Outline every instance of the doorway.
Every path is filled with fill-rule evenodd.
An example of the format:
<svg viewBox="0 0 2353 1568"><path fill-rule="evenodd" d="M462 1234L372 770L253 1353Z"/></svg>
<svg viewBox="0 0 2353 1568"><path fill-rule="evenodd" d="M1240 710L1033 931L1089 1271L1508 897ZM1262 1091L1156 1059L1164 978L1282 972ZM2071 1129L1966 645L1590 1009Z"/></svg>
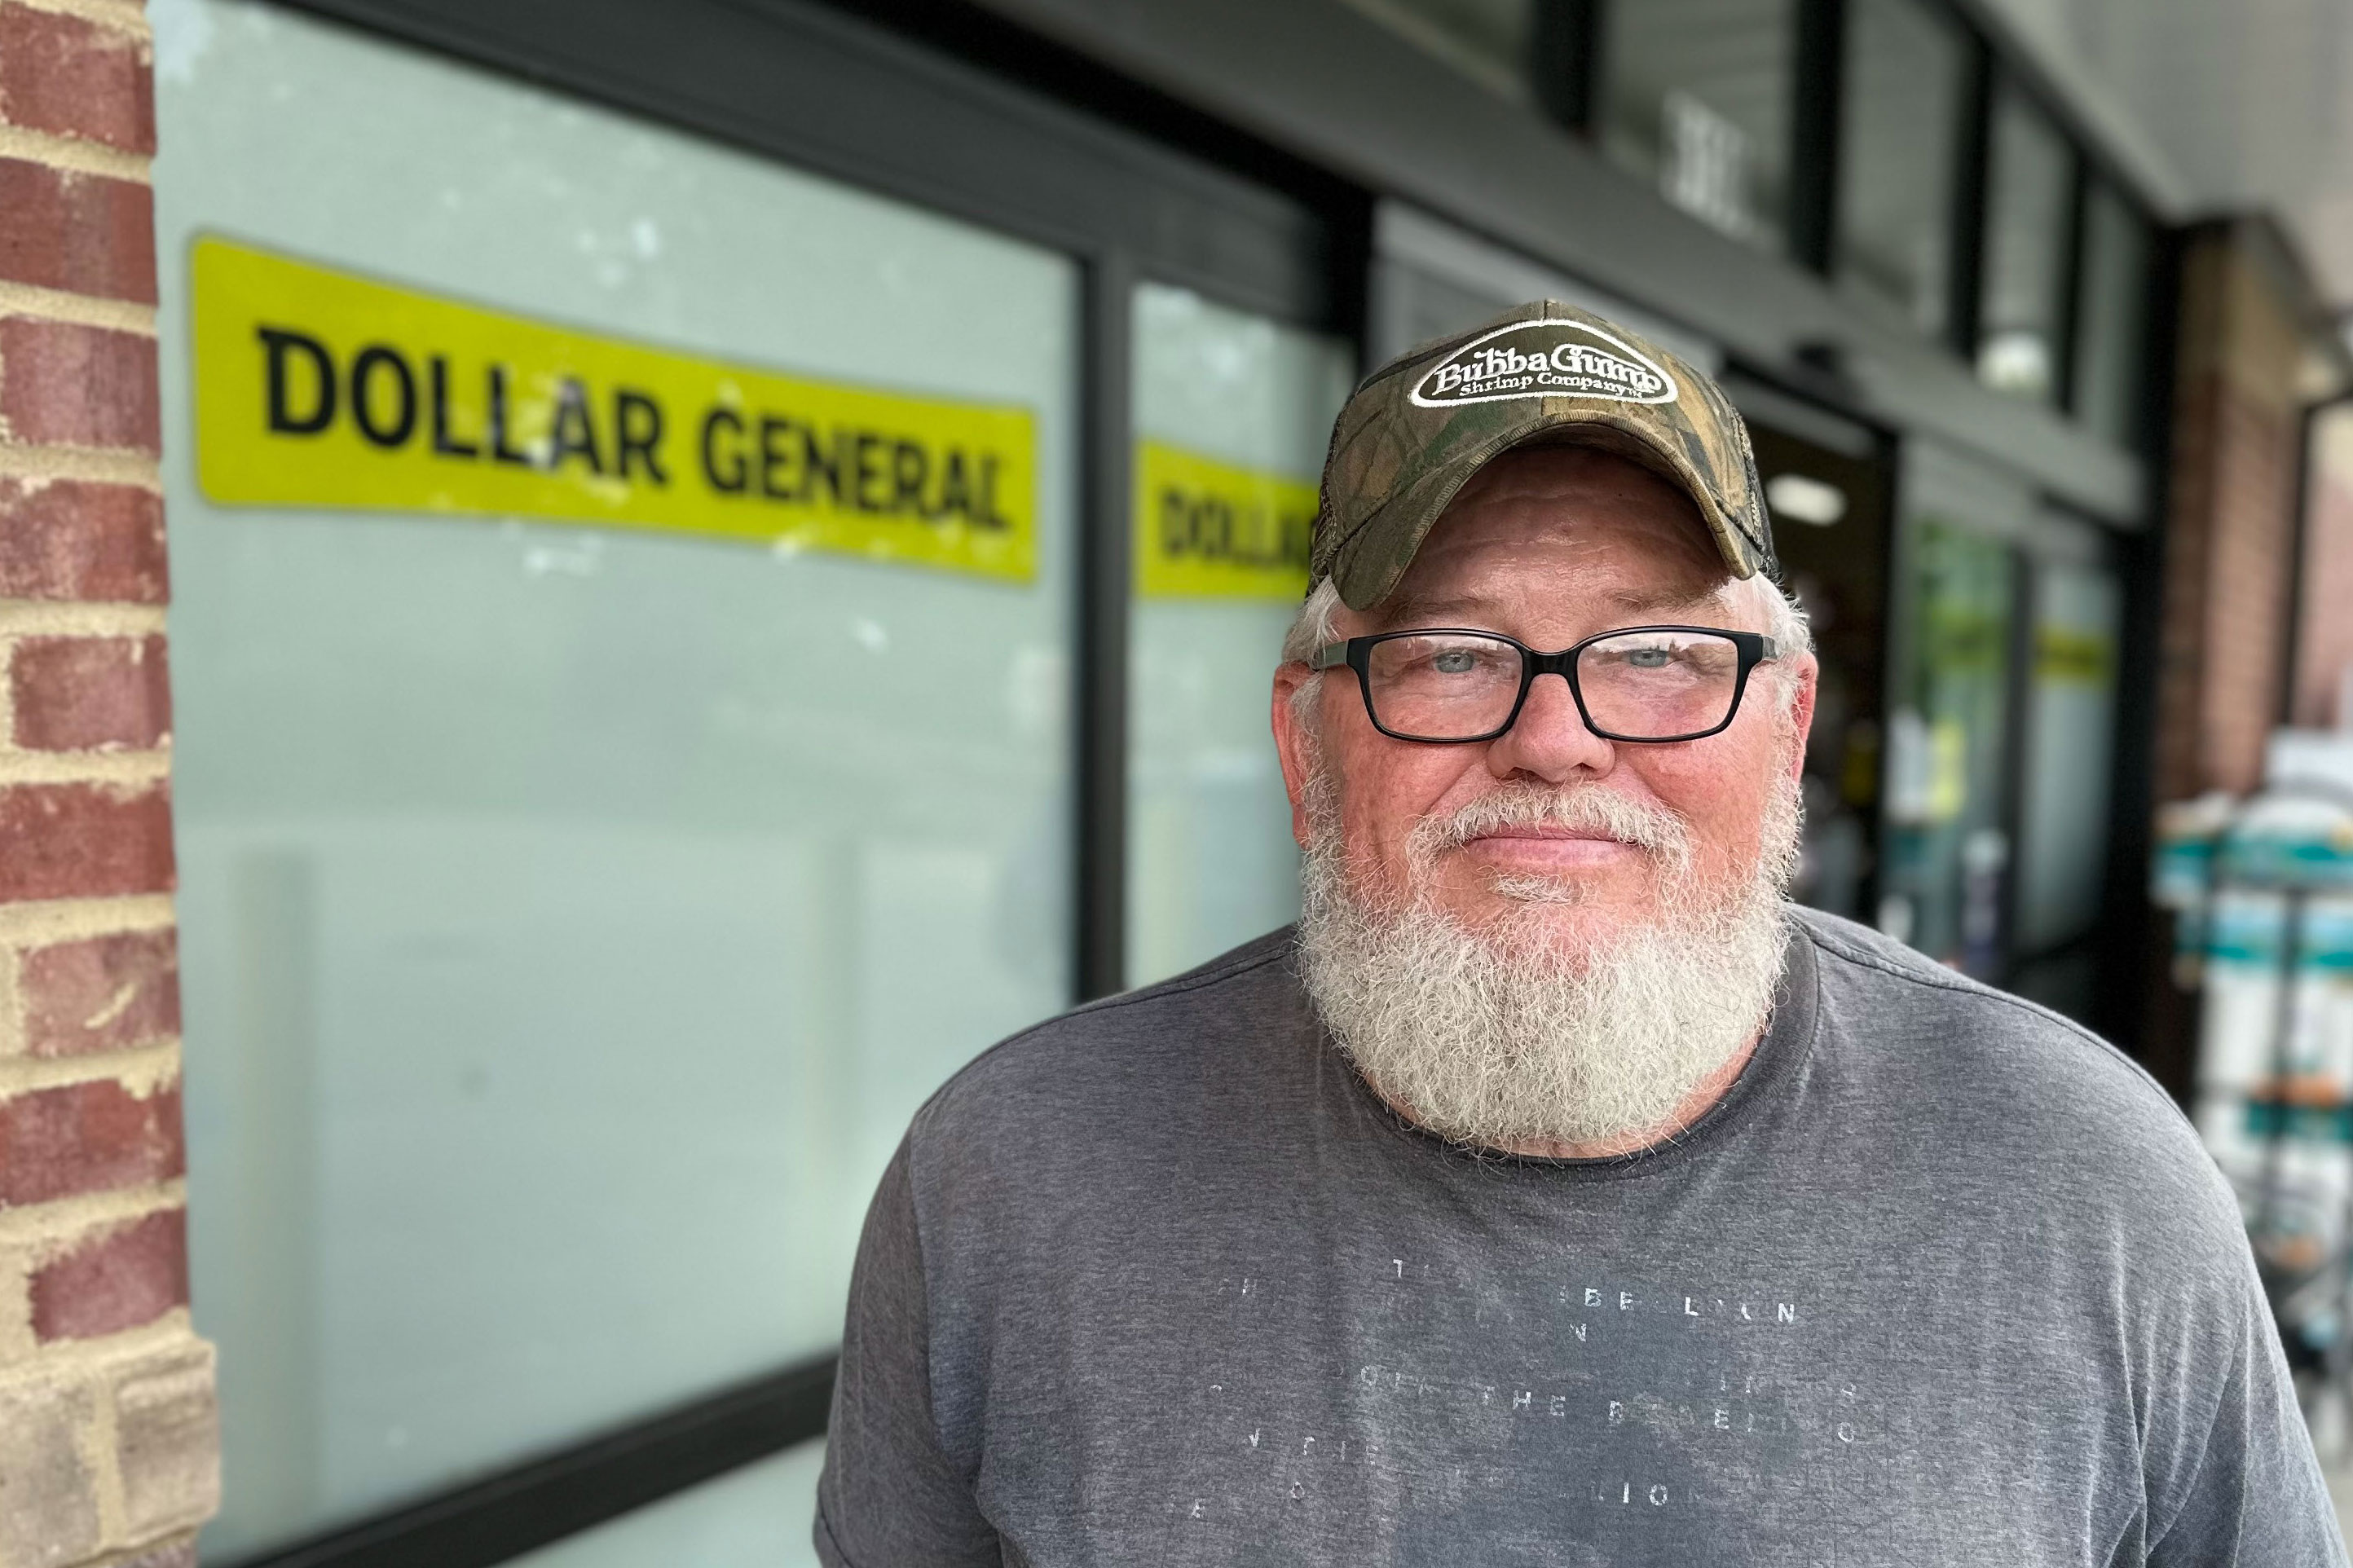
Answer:
<svg viewBox="0 0 2353 1568"><path fill-rule="evenodd" d="M1878 813L1884 748L1884 708L1892 484L1876 437L1862 426L1810 420L1811 439L1752 415L1748 426L1771 516L1784 587L1807 613L1821 672L1801 785L1807 822L1792 895L1799 903L1866 922L1877 911L1880 874Z"/></svg>

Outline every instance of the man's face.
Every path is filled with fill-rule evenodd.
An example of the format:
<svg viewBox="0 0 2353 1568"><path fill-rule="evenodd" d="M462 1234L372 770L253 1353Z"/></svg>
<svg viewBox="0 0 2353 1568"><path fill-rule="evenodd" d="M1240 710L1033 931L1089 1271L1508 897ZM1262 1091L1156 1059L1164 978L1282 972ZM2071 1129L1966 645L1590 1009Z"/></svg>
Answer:
<svg viewBox="0 0 2353 1568"><path fill-rule="evenodd" d="M1701 741L1645 744L1603 741L1585 725L1565 679L1539 677L1512 729L1490 742L1435 745L1391 740L1372 726L1354 672L1333 670L1306 715L1290 700L1309 672L1289 664L1277 673L1273 722L1301 843L1314 832L1307 787L1320 756L1356 896L1394 910L1417 901L1474 932L1494 932L1507 921L1542 922L1543 945L1567 958L1608 946L1612 932L1656 921L1670 881L1663 856L1597 827L1502 825L1455 844L1415 829L1497 793L1608 791L1651 820L1679 819L1691 854L1686 886L1713 890L1746 884L1755 874L1770 805L1801 762L1814 690L1814 660L1802 656L1758 668L1732 726ZM1371 612L1340 611L1338 637L1440 626L1502 632L1539 651L1560 649L1608 629L1657 623L1767 630L1752 597L1736 593L1693 503L1672 485L1630 462L1588 447L1535 447L1505 455L1476 474L1432 531L1395 593ZM1795 683L1787 721L1776 683Z"/></svg>

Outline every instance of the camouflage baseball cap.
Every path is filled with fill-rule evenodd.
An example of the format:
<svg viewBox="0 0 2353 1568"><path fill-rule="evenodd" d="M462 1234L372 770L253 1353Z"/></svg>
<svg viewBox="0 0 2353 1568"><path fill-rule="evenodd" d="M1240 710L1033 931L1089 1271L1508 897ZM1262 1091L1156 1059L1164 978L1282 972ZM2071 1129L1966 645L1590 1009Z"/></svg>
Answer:
<svg viewBox="0 0 2353 1568"><path fill-rule="evenodd" d="M1311 556L1311 584L1330 576L1351 608L1368 609L1393 590L1425 537L1464 483L1483 465L1508 449L1535 443L1561 442L1600 447L1648 468L1692 496L1733 574L1743 578L1778 569L1749 439L1743 420L1714 382L1679 359L1606 319L1557 300L1520 306L1480 326L1410 351L1366 378L1339 415L1324 473Z"/></svg>

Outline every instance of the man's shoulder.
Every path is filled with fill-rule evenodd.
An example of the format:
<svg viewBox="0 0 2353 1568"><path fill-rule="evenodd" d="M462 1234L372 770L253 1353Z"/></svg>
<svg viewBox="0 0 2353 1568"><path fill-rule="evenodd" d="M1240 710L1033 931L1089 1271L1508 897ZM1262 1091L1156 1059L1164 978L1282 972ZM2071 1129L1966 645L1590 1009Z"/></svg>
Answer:
<svg viewBox="0 0 2353 1568"><path fill-rule="evenodd" d="M985 1137L1061 1137L1113 1133L1118 1121L1144 1105L1162 1116L1181 1112L1187 1087L1198 1090L1205 1069L1229 1074L1253 1058L1264 1060L1269 1041L1314 1026L1293 962L1295 931L1284 926L1170 979L1085 1004L1027 1028L989 1047L948 1080L916 1115L913 1135L918 1142Z"/></svg>
<svg viewBox="0 0 2353 1568"><path fill-rule="evenodd" d="M1847 919L1800 909L1796 918L1816 952L1827 1022L1873 1048L1900 1053L1908 1068L1928 1080L1954 1075L1991 1076L2009 1090L2039 1089L2095 1095L2107 1110L2131 1110L2180 1122L2179 1111L2162 1088L2121 1049L2084 1026L2042 1005L1969 978L1888 937Z"/></svg>
<svg viewBox="0 0 2353 1568"><path fill-rule="evenodd" d="M2084 1025L2032 1000L1974 980L1870 928L1841 917L1801 908L1792 913L1816 952L1826 1001L1842 1005L1875 1026L1871 1033L1915 1044L1937 1043L1966 1054L1986 1049L2020 1066L2111 1087L2153 1106L2170 1109L2172 1101L2147 1073L2117 1047Z"/></svg>
<svg viewBox="0 0 2353 1568"><path fill-rule="evenodd" d="M2160 1085L2120 1048L2081 1024L2039 1004L1968 978L1854 921L1801 910L1797 921L1814 949L1820 978L1818 1045L1829 1047L1820 1069L1842 1079L1839 1087L1892 1112L1909 1133L2024 1179L2040 1171L2050 1181L2066 1184L2098 1173L2097 1190L2119 1194L2140 1179L2208 1208L2223 1194L2219 1175L2184 1113Z"/></svg>

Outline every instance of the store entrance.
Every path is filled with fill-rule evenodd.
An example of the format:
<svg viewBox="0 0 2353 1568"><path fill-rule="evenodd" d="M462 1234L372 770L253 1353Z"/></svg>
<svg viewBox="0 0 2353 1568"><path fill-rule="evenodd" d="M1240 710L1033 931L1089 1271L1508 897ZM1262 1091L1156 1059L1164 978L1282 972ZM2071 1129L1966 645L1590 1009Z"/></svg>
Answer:
<svg viewBox="0 0 2353 1568"><path fill-rule="evenodd" d="M1793 895L1802 904L1867 921L1876 910L1879 873L1877 823L1882 761L1892 485L1874 437L1858 426L1816 431L1840 445L1802 437L1752 416L1748 422L1760 475L1765 484L1785 586L1808 613L1821 673L1802 784L1807 824Z"/></svg>
<svg viewBox="0 0 2353 1568"><path fill-rule="evenodd" d="M2058 510L2007 470L1974 456L1915 439L1905 448L1902 505L1903 605L1897 618L1882 819L1886 845L1877 924L1933 958L2083 1018L2096 1007L2114 773L2114 732L2124 594L2111 538L2091 521Z"/></svg>

